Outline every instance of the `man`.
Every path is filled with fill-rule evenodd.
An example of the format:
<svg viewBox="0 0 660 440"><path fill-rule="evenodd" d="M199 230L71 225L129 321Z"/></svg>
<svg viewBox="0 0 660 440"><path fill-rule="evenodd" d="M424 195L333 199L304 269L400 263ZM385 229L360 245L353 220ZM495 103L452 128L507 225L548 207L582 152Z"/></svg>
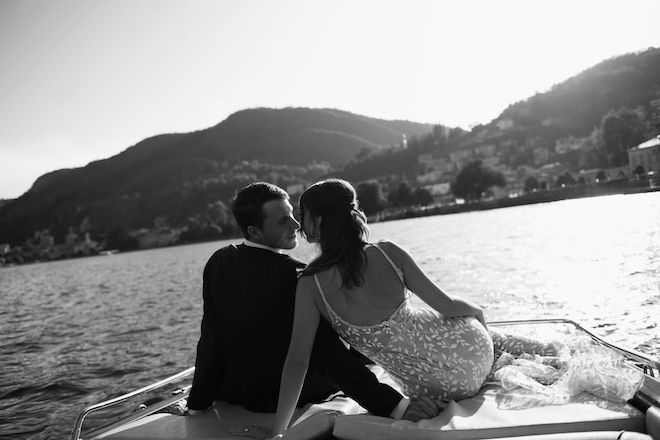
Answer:
<svg viewBox="0 0 660 440"><path fill-rule="evenodd" d="M204 313L201 326L201 335L197 349L196 369L188 402L189 413L194 415L212 406L214 400L222 399L243 405L247 410L272 413L276 410L281 374L289 344L293 319L294 301L298 272L305 267L304 263L281 252L296 248L299 223L294 217L288 194L278 186L258 181L242 189L234 197L233 214L245 238L243 244L228 246L217 251L209 260L204 270L203 283ZM340 389L372 413L382 416L415 420L436 416L440 409L428 399L419 399L412 402L390 387L380 383L364 364L365 357L349 352L326 322L322 321L317 332L313 350L299 405L323 400Z"/></svg>

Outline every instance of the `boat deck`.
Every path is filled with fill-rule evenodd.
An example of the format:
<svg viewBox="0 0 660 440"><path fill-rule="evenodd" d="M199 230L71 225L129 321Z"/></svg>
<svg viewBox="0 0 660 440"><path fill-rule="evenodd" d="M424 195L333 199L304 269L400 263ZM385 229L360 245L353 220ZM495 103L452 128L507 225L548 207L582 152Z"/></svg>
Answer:
<svg viewBox="0 0 660 440"><path fill-rule="evenodd" d="M472 440L493 438L542 439L563 439L578 435L593 439L620 439L620 432L627 432L626 437L651 440L648 414L629 403L618 403L598 398L586 392L575 396L562 405L544 403L525 390L507 391L496 385L487 385L476 397L450 403L446 410L434 419L417 422L401 421L370 415L352 400L344 397L319 405L310 405L298 411L296 425L287 432L286 439L303 439L334 438L342 440L389 439L419 439ZM114 440L153 439L163 440L184 439L237 439L231 432L247 426L273 426L274 414L252 413L239 406L220 402L210 410L198 416L181 416L170 414L154 414L129 425L92 438ZM653 394L660 388L660 382L652 378L644 380L642 395ZM652 407L651 422L660 428L660 410ZM374 371L382 377L384 373L375 366Z"/></svg>
<svg viewBox="0 0 660 440"><path fill-rule="evenodd" d="M293 427L286 431L285 439L394 440L398 439L443 440L513 439L522 440L565 440L569 439L590 440L660 440L660 381L653 376L660 373L660 360L636 352L611 345L590 334L598 342L626 357L631 364L642 365L645 373L640 389L629 402L607 400L585 392L558 400L521 388L506 391L500 384L492 383L484 386L476 396L456 402L452 401L442 413L433 419L416 422L394 420L370 415L352 399L340 396L322 404L306 406L295 413ZM192 373L192 368L175 376L123 396L86 408L79 416L71 438L89 440L170 439L237 439L233 432L239 432L246 426L272 427L275 415L250 412L239 406L221 402L199 416L185 416L162 412L187 397L187 390L150 406L105 428L79 436L85 415L172 382ZM381 382L398 387L381 367L370 366ZM543 320L545 324L570 324L582 331L587 330L569 320ZM542 321L534 321L527 324L536 325Z"/></svg>

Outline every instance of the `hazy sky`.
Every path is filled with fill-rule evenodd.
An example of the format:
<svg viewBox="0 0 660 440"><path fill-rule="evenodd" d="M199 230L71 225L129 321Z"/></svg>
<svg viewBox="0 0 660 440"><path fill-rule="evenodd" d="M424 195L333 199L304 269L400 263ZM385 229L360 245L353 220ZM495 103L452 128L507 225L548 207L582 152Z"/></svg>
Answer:
<svg viewBox="0 0 660 440"><path fill-rule="evenodd" d="M487 123L498 116L507 106L541 92L606 59L660 45L660 32L657 27L660 5L659 0L524 0L520 1L364 0L0 0L0 198L15 198L25 193L39 176L58 169L84 166L91 161L108 158L148 137L163 133L194 131L216 125L235 111L255 107L286 107L335 108L376 118L401 119L469 128L473 123Z"/></svg>

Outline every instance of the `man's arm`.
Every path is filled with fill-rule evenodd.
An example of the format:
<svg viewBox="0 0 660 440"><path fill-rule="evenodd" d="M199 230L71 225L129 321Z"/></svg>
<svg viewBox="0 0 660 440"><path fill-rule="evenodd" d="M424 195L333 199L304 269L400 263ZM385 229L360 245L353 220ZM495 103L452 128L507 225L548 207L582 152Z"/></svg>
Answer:
<svg viewBox="0 0 660 440"><path fill-rule="evenodd" d="M208 335L202 329L202 335L198 343L194 377L190 393L187 404L190 414L194 414L205 410L212 406L215 395L224 374L224 360L221 352L217 346L217 339Z"/></svg>
<svg viewBox="0 0 660 440"><path fill-rule="evenodd" d="M218 327L214 307L214 303L210 286L210 273L215 265L211 264L211 259L204 270L203 283L203 315L201 325L201 335L197 347L197 354L193 382L187 404L190 414L202 412L212 406L215 395L224 375L225 369L225 363L221 347L221 342L218 336Z"/></svg>

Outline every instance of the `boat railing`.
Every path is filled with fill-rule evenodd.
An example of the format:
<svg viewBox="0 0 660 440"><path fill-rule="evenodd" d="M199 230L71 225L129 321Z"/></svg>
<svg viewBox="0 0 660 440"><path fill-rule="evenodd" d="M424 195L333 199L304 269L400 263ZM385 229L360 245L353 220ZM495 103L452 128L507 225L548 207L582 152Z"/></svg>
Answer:
<svg viewBox="0 0 660 440"><path fill-rule="evenodd" d="M191 367L183 371L160 381L134 391L119 396L87 407L77 416L70 438L72 440L80 440L81 433L84 420L90 413L105 409L127 401L137 396L163 387L190 375L194 372L195 367ZM162 400L146 408L141 409L127 418L123 418L121 421L104 427L97 431L90 433L91 438L97 436L104 432L107 432L117 427L139 419L156 412L186 397L189 393L190 385L172 397Z"/></svg>
<svg viewBox="0 0 660 440"><path fill-rule="evenodd" d="M598 336L594 331L570 319L556 318L548 318L546 319L512 320L488 322L488 325L501 326L512 325L535 324L564 324L571 325L577 329L585 333L595 341L612 350L620 354L635 363L639 363L644 372L649 375L655 377L655 372L660 372L660 359L650 355L637 351L619 346L613 343L607 341Z"/></svg>

